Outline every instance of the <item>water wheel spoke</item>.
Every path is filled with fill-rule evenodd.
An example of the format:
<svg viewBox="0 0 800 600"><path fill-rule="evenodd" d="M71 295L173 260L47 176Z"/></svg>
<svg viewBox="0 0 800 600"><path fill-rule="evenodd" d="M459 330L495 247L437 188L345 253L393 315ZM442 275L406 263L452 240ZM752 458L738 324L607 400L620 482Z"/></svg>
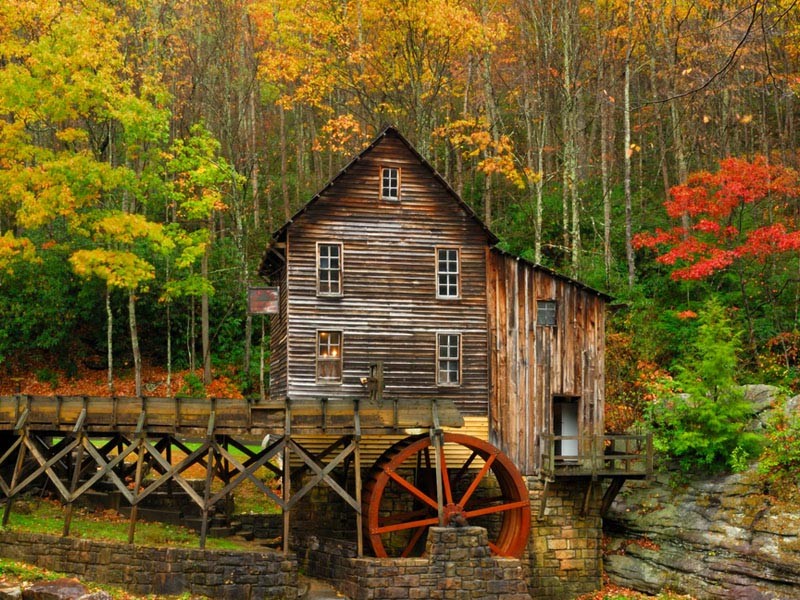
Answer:
<svg viewBox="0 0 800 600"><path fill-rule="evenodd" d="M471 498L468 504L464 503L460 504L464 507L472 510L501 503L506 500L506 497L501 495L492 496Z"/></svg>
<svg viewBox="0 0 800 600"><path fill-rule="evenodd" d="M453 504L454 501L450 482L443 445L439 449L440 462L444 489L445 501L446 504Z"/></svg>
<svg viewBox="0 0 800 600"><path fill-rule="evenodd" d="M459 503L461 506L465 506L468 502L480 483L485 477L495 460L497 456L496 454L492 454L485 462L482 468L475 477L467 490L462 497Z"/></svg>
<svg viewBox="0 0 800 600"><path fill-rule="evenodd" d="M370 530L370 534L382 534L400 531L417 528L424 528L438 524L438 516L430 518L384 526L374 528Z"/></svg>
<svg viewBox="0 0 800 600"><path fill-rule="evenodd" d="M438 510L438 503L433 499L417 487L402 477L398 475L393 471L386 471L389 477L414 496L431 507Z"/></svg>
<svg viewBox="0 0 800 600"><path fill-rule="evenodd" d="M469 468L478 456L478 450L473 450L470 456L460 468L456 473L453 478L453 482L454 486L457 486L467 472Z"/></svg>
<svg viewBox="0 0 800 600"><path fill-rule="evenodd" d="M508 511L522 508L529 507L529 501L527 500L522 500L498 505L488 506L487 507L475 510L465 511L465 517L468 519L480 516Z"/></svg>

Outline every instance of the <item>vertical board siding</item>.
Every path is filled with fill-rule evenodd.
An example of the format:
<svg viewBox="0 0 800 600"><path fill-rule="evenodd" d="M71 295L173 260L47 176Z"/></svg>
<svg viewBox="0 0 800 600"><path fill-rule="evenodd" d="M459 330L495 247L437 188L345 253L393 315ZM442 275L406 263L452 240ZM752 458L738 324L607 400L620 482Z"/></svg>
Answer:
<svg viewBox="0 0 800 600"><path fill-rule="evenodd" d="M553 431L552 398L557 395L581 397L580 429L582 434L602 433L604 377L603 370L605 299L597 293L512 256L494 251L489 254L487 269L487 289L490 339L496 341L490 347L490 381L489 413L490 440L508 454L525 474L537 474L541 466L540 434ZM537 300L555 300L557 304L557 323L555 327L537 327Z"/></svg>
<svg viewBox="0 0 800 600"><path fill-rule="evenodd" d="M451 398L465 414L486 415L488 391L486 284L486 261L487 233L402 141L389 135L349 167L287 230L288 256L288 344L290 351L286 391L290 397L357 397L366 395L359 378L368 376L370 362L383 361L386 398ZM315 379L316 331L326 329L343 331L343 383L319 385ZM316 244L319 240L343 243L342 297L317 297L316 292ZM445 331L459 332L462 337L462 372L459 386L438 386L436 379L436 334ZM460 249L460 299L436 299L436 247L451 247ZM400 167L400 201L379 200L379 174L381 165Z"/></svg>

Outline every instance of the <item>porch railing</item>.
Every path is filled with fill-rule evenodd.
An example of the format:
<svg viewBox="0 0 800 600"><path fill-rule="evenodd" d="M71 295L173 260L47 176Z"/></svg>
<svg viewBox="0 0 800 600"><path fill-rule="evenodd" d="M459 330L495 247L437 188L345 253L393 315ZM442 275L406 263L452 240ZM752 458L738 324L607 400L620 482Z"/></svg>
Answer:
<svg viewBox="0 0 800 600"><path fill-rule="evenodd" d="M547 434L542 434L540 438L541 442L541 458L542 474L547 477L572 476L612 476L632 478L643 478L653 473L653 456L652 435L612 435L566 436Z"/></svg>

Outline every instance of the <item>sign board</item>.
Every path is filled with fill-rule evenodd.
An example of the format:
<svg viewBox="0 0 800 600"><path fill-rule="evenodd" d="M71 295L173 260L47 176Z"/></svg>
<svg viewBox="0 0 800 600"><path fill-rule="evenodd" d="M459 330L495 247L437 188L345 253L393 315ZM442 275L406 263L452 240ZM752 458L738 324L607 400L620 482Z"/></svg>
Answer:
<svg viewBox="0 0 800 600"><path fill-rule="evenodd" d="M279 287L252 287L248 289L248 314L252 315L279 314Z"/></svg>

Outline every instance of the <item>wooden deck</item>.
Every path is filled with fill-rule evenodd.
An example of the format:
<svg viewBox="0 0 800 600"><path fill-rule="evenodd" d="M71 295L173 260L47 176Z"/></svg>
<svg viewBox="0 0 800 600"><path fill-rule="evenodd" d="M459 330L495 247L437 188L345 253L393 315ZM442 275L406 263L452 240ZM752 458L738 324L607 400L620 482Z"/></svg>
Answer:
<svg viewBox="0 0 800 600"><path fill-rule="evenodd" d="M401 430L433 427L436 421L441 427L463 427L464 419L450 400L429 400L399 403L390 399L311 399L299 401L265 401L221 398L203 399L189 398L59 396L0 396L0 431L19 430L25 427L39 431L64 432L83 430L89 433L141 432L152 434L177 434L190 436L211 434L263 438L266 434L283 435L288 426L294 434L338 435L353 434L359 426L360 433L374 435L389 434Z"/></svg>

